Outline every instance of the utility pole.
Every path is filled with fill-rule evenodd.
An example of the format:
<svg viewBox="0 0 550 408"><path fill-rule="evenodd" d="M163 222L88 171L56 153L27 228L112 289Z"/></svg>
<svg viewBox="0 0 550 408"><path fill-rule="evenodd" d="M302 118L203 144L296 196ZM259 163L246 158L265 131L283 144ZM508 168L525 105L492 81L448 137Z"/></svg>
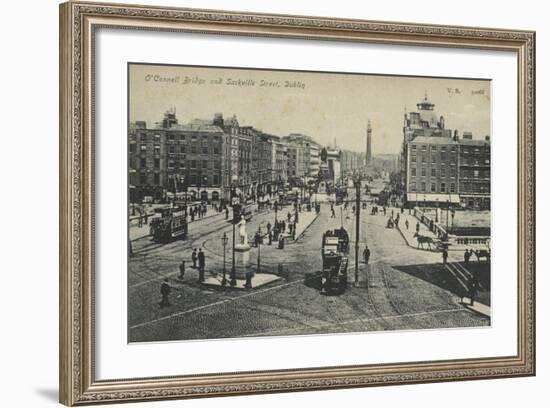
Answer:
<svg viewBox="0 0 550 408"><path fill-rule="evenodd" d="M355 229L356 233L355 242L355 286L358 287L359 285L359 247L360 225L360 213L361 181L361 177L357 175L355 179L356 195L356 225Z"/></svg>
<svg viewBox="0 0 550 408"><path fill-rule="evenodd" d="M233 203L232 204L233 215L232 226L232 265L230 275L230 286L236 286L237 283L236 278L235 255L235 234L236 214L235 209ZM234 186L235 185L232 185L231 194L231 201L233 200Z"/></svg>

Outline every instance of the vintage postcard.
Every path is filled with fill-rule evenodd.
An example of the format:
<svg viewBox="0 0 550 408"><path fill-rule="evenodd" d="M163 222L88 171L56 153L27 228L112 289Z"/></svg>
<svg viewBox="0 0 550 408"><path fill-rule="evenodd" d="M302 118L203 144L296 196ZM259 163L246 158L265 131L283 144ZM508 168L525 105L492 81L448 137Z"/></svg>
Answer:
<svg viewBox="0 0 550 408"><path fill-rule="evenodd" d="M491 325L491 84L490 80L373 75L354 73L314 72L129 63L128 68L128 342L134 342L322 334L390 330L412 330L486 326Z"/></svg>

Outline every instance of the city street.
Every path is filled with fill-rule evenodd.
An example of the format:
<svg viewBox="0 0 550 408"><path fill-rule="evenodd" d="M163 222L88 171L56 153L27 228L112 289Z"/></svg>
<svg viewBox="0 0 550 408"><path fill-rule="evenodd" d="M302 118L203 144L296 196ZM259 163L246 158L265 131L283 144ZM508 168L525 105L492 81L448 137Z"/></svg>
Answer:
<svg viewBox="0 0 550 408"><path fill-rule="evenodd" d="M285 335L456 327L488 326L491 319L461 305L460 300L466 293L454 271L458 270L461 253L449 253L450 266L442 264L441 253L409 247L398 230L386 228L387 217L382 214L370 216L370 208L361 211L360 256L367 242L371 251L370 264L360 263L357 286L355 282L355 217L351 207L335 206L335 218L331 218L330 204L322 204L320 214L295 242L287 242L283 250L275 245L260 245L260 273L278 274L282 279L264 286L252 289L245 291L227 287L211 288L198 283L198 270L191 267L191 250L202 248L206 256L206 276L223 272L223 233L227 233L228 241L225 251L227 275L231 268L232 225L220 214L190 223L188 239L164 244L155 243L147 236L132 241L133 254L129 260L128 284L129 342L276 335ZM342 223L350 235L350 246L347 289L342 295L321 295L319 274L322 268L321 252L322 234L329 229L339 228ZM269 209L254 213L246 228L250 238L259 227L265 232L267 223L275 224L275 213ZM160 284L166 277L173 288L169 298L171 306L160 308ZM258 249L253 247L250 252L250 259L256 273ZM186 261L185 278L179 281L179 263ZM292 206L278 210L278 219L285 219ZM488 276L488 265L476 264L476 268Z"/></svg>

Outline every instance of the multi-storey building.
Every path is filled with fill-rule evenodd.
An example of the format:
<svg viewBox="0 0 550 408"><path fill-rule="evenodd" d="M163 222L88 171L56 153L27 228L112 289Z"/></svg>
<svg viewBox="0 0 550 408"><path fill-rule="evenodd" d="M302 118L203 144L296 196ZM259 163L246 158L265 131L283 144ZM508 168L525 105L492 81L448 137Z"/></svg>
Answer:
<svg viewBox="0 0 550 408"><path fill-rule="evenodd" d="M333 148L327 148L327 159L326 161L328 166L330 181L334 187L342 182L341 178L342 176L341 170L340 150Z"/></svg>
<svg viewBox="0 0 550 408"><path fill-rule="evenodd" d="M425 205L435 205L458 202L458 144L453 138L430 136L416 136L406 145L406 187L407 201Z"/></svg>
<svg viewBox="0 0 550 408"><path fill-rule="evenodd" d="M225 146L229 143L228 137L220 127L209 124L179 124L174 110L166 112L162 121L153 128L148 128L145 122L141 121L131 124L129 131L129 168L131 199L138 200L145 195L155 195L157 199L163 191L180 191L186 186L192 198L206 200L219 200L223 194L223 176L226 172L224 154L227 150Z"/></svg>
<svg viewBox="0 0 550 408"><path fill-rule="evenodd" d="M295 133L289 135L282 138L283 142L301 147L304 160L305 175L306 181L313 180L317 180L319 176L320 164L320 154L321 146L310 137L306 135Z"/></svg>
<svg viewBox="0 0 550 408"><path fill-rule="evenodd" d="M341 171L343 177L350 176L356 171L364 166L365 158L365 153L361 153L353 151L343 149L340 154L341 164Z"/></svg>
<svg viewBox="0 0 550 408"><path fill-rule="evenodd" d="M459 138L458 131L445 128L444 116L436 117L433 105L426 97L417 106L418 112L411 112L405 115L403 148L399 162L401 167L401 177L406 201L411 205L441 206L448 204L461 204L468 207L490 208L490 145L488 136L485 140L473 140L471 133L465 132L462 138Z"/></svg>
<svg viewBox="0 0 550 408"><path fill-rule="evenodd" d="M491 194L491 154L490 139L487 135L484 140L473 140L471 133L464 133L463 137L459 142L459 190L461 202L463 206L483 209L489 209L491 205L490 192Z"/></svg>

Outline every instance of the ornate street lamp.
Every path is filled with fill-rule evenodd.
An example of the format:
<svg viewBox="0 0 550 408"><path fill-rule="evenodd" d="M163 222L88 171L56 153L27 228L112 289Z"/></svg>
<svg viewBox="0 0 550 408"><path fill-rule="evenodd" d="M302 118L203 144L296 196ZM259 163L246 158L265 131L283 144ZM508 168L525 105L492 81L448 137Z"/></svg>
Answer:
<svg viewBox="0 0 550 408"><path fill-rule="evenodd" d="M228 240L226 233L225 231L222 238L221 237L223 248L223 276L221 284L222 286L226 286L228 282L227 283L226 276L226 247Z"/></svg>
<svg viewBox="0 0 550 408"><path fill-rule="evenodd" d="M233 196L235 191L235 187L234 183L232 183L231 190L231 202L233 211L233 215L232 224L233 222L232 231L232 265L230 275L230 285L235 287L237 283L236 279L235 256L235 225L237 220L236 219L236 213L234 209L232 199L233 201Z"/></svg>

